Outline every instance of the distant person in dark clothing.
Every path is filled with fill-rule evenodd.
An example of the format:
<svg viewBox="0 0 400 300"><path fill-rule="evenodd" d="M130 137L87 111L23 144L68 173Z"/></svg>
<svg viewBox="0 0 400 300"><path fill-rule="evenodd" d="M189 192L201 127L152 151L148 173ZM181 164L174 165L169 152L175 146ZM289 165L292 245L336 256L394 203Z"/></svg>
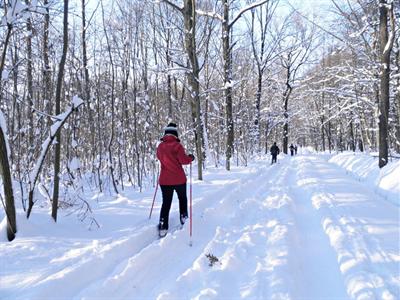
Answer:
<svg viewBox="0 0 400 300"><path fill-rule="evenodd" d="M271 145L270 152L272 156L271 166L275 161L276 164L277 160L277 155L279 154L280 150L276 144L276 143L275 141L272 147Z"/></svg>
<svg viewBox="0 0 400 300"><path fill-rule="evenodd" d="M297 155L297 152L298 148L296 144L294 147L295 155Z"/></svg>
<svg viewBox="0 0 400 300"><path fill-rule="evenodd" d="M291 144L290 149L291 156L295 155L294 154L294 152L295 148L293 144Z"/></svg>

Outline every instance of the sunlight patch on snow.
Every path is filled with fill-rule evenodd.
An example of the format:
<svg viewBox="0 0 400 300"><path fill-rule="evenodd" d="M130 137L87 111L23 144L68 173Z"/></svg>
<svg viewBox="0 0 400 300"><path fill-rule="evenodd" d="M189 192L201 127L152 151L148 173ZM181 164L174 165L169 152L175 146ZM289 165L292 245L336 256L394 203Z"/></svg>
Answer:
<svg viewBox="0 0 400 300"><path fill-rule="evenodd" d="M37 281L43 276L46 276L42 273L37 270L35 271L24 271L21 273L19 272L15 274L3 275L2 273L0 281L0 286L24 287L28 286Z"/></svg>
<svg viewBox="0 0 400 300"><path fill-rule="evenodd" d="M111 204L121 204L134 205L135 203L135 201L134 200L130 200L129 198L119 195L115 199L108 203Z"/></svg>
<svg viewBox="0 0 400 300"><path fill-rule="evenodd" d="M271 298L271 300L290 300L292 299L289 295L288 293L274 293Z"/></svg>
<svg viewBox="0 0 400 300"><path fill-rule="evenodd" d="M286 265L288 261L287 259L288 251L284 248L286 247L278 247L278 248L271 251L267 255L265 259L266 270L270 271L268 272L272 272L278 267L284 265ZM275 282L275 284L279 284L279 282Z"/></svg>
<svg viewBox="0 0 400 300"><path fill-rule="evenodd" d="M365 225L364 227L368 233L373 234L377 234L381 235L388 234L395 234L398 232L398 228L399 224L385 224L385 226L382 226L382 224L367 224L369 225Z"/></svg>
<svg viewBox="0 0 400 300"><path fill-rule="evenodd" d="M96 200L100 198L105 196L105 194L101 192L97 193L95 193L91 198L92 200Z"/></svg>
<svg viewBox="0 0 400 300"><path fill-rule="evenodd" d="M201 300L212 299L218 296L218 294L214 289L210 288L206 288L206 289L201 290L199 295L194 298L196 300Z"/></svg>
<svg viewBox="0 0 400 300"><path fill-rule="evenodd" d="M365 281L364 275L357 275L359 276L354 276L348 281L347 286L347 291L350 296L355 299L366 300L371 299L375 299L375 296L372 290L374 288L373 284L368 281Z"/></svg>
<svg viewBox="0 0 400 300"><path fill-rule="evenodd" d="M50 282L54 280L60 279L64 277L68 274L74 271L75 269L75 265L74 267L70 266L67 266L61 270L50 275L43 280L38 283L40 284L44 284L42 283Z"/></svg>
<svg viewBox="0 0 400 300"><path fill-rule="evenodd" d="M283 225L275 225L271 234L268 236L267 243L271 244L275 244L280 241L284 239L286 237L288 230L287 226Z"/></svg>
<svg viewBox="0 0 400 300"><path fill-rule="evenodd" d="M268 221L266 226L269 228L276 226L278 223L279 222L275 219L271 220Z"/></svg>
<svg viewBox="0 0 400 300"><path fill-rule="evenodd" d="M186 280L190 280L191 276L195 274L197 272L199 272L203 270L203 266L206 264L205 260L203 256L200 257L194 261L192 267L183 272L177 279L177 283L178 282L184 279Z"/></svg>
<svg viewBox="0 0 400 300"><path fill-rule="evenodd" d="M361 262L354 258L349 258L349 259L345 261L340 264L340 269L342 273L346 273L353 268L360 264Z"/></svg>
<svg viewBox="0 0 400 300"><path fill-rule="evenodd" d="M89 251L89 248L80 248L76 249L73 249L69 251L68 251L62 256L51 260L50 263L58 263L75 258L81 255L82 255L88 251Z"/></svg>
<svg viewBox="0 0 400 300"><path fill-rule="evenodd" d="M263 204L264 208L273 209L277 209L275 210L281 209L281 208L289 203L289 197L288 199L287 195L281 196L283 195L278 195L274 196L270 196L263 201Z"/></svg>
<svg viewBox="0 0 400 300"><path fill-rule="evenodd" d="M251 296L255 287L257 286L257 283L254 279L253 281L245 285L240 288L240 294L241 298L246 298Z"/></svg>
<svg viewBox="0 0 400 300"><path fill-rule="evenodd" d="M317 178L303 178L305 179L300 179L297 181L297 185L300 187L302 187L310 185L315 185L317 182Z"/></svg>
<svg viewBox="0 0 400 300"><path fill-rule="evenodd" d="M210 180L211 184L216 185L229 185L234 183L238 183L240 181L236 179L229 180L229 179L222 180L220 179L216 180Z"/></svg>
<svg viewBox="0 0 400 300"><path fill-rule="evenodd" d="M313 207L317 209L318 211L322 206L326 206L330 207L332 206L331 199L328 197L326 197L322 194L315 194L317 195L313 195L311 199Z"/></svg>
<svg viewBox="0 0 400 300"><path fill-rule="evenodd" d="M382 293L381 298L382 296L382 300L396 300L396 297L391 293L387 290L384 290Z"/></svg>
<svg viewBox="0 0 400 300"><path fill-rule="evenodd" d="M330 241L330 244L334 247L338 247L339 244L342 243L345 237L343 232L340 227L336 225L336 223L330 218L328 217L324 219L322 223L324 230L328 236Z"/></svg>
<svg viewBox="0 0 400 300"><path fill-rule="evenodd" d="M400 254L398 253L393 252L391 253L379 252L375 252L370 255L370 258L371 262L376 263L395 263L399 264L400 262ZM400 272L399 274L399 280L400 278ZM400 264L399 267L400 269Z"/></svg>

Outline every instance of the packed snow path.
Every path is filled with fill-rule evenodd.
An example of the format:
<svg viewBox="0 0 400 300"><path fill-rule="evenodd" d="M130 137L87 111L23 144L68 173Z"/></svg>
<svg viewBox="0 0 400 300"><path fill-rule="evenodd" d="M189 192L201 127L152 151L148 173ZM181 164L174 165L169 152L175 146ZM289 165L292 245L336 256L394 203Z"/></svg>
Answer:
<svg viewBox="0 0 400 300"><path fill-rule="evenodd" d="M158 239L155 228L160 206L156 206L152 220L146 220L151 201L150 196L138 203L127 199L129 205L135 207L137 218L132 218L130 228L120 228L115 235L94 241L48 242L47 246L53 245L56 249L44 249L47 242L36 242L28 259L22 250L29 247L29 237L21 237L11 246L1 245L5 269L1 270L0 293L4 299L44 299L294 299L400 299L400 282L399 207L376 194L374 189L353 178L342 169L326 161L323 156L304 156L287 157L271 166L268 159L256 161L246 168L237 168L229 172L219 169L208 170L204 181L194 183L193 247L189 247L188 223L184 229L169 233L164 239ZM177 202L175 198L171 215L171 228L177 223ZM207 254L213 255L219 260L211 266Z"/></svg>

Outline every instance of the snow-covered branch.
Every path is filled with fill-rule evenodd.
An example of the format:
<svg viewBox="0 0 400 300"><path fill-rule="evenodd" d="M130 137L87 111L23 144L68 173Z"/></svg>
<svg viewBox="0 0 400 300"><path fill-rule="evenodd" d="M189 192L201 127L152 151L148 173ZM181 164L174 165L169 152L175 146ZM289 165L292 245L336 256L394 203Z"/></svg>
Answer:
<svg viewBox="0 0 400 300"><path fill-rule="evenodd" d="M200 16L204 16L213 18L218 20L222 22L223 22L223 17L221 15L214 11L212 12L208 12L200 10L196 10L196 14Z"/></svg>
<svg viewBox="0 0 400 300"><path fill-rule="evenodd" d="M43 143L41 148L41 152L37 161L34 168L30 174L30 183L31 189L35 185L45 158L48 151L51 145L60 129L64 124L72 113L75 111L84 103L83 100L76 96L74 96L70 107L63 113L57 116L57 121L55 121L51 127L50 133L47 139Z"/></svg>
<svg viewBox="0 0 400 300"><path fill-rule="evenodd" d="M83 100L76 96L74 96L71 105L65 112L61 114L57 117L57 121L55 121L51 127L50 133L47 139L43 143L41 147L41 152L36 162L35 166L30 174L29 179L29 208L27 214L28 218L32 209L33 201L33 192L42 167L47 154L57 134L61 128L65 123L72 113L75 111L84 103Z"/></svg>
<svg viewBox="0 0 400 300"><path fill-rule="evenodd" d="M395 18L393 10L393 5L392 3L389 5L387 5L387 10L388 10L391 27L391 30L389 34L388 40L383 51L383 55L385 55L392 50L394 42L395 36Z"/></svg>

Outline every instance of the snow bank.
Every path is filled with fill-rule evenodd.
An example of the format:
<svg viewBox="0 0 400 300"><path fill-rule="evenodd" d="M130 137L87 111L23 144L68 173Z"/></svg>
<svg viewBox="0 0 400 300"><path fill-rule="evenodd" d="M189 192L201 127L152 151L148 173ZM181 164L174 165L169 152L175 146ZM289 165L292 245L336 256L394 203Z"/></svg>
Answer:
<svg viewBox="0 0 400 300"><path fill-rule="evenodd" d="M389 162L384 168L380 169L378 166L378 158L368 154L360 153L346 152L334 156L328 161L334 163L343 168L349 173L359 180L364 181L370 185L375 187L376 192L390 201L400 206L400 159L395 159Z"/></svg>

